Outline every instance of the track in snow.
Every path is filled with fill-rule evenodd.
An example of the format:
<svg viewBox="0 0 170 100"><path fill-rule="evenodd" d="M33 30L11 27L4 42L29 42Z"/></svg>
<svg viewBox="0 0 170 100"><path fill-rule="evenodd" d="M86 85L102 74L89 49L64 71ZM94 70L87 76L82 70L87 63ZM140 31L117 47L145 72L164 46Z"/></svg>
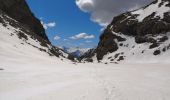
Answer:
<svg viewBox="0 0 170 100"><path fill-rule="evenodd" d="M169 100L170 98L170 67L169 65L156 65L152 64L148 65L118 65L88 64L79 64L75 65L70 63L57 61L43 61L43 63L37 63L34 61L30 64L25 65L21 63L15 63L7 64L6 66L1 64L5 70L1 70L0 73L1 80L0 81L0 100L54 100L58 99L61 100Z"/></svg>

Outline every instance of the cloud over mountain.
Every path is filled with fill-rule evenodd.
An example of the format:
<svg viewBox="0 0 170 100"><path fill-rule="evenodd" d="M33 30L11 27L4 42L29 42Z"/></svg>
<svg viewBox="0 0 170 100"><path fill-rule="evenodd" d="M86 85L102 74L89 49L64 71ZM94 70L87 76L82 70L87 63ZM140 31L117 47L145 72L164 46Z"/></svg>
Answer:
<svg viewBox="0 0 170 100"><path fill-rule="evenodd" d="M56 23L54 22L44 23L42 20L41 23L43 25L44 29L46 29L51 28L56 26Z"/></svg>
<svg viewBox="0 0 170 100"><path fill-rule="evenodd" d="M150 2L154 0L125 0L127 1L123 0L76 0L76 4L82 11L86 12L91 13L91 20L98 23L102 26L105 26L109 24L107 23L110 23L113 18L113 16L115 16L119 14L128 10L132 10L140 7L144 5L149 3Z"/></svg>

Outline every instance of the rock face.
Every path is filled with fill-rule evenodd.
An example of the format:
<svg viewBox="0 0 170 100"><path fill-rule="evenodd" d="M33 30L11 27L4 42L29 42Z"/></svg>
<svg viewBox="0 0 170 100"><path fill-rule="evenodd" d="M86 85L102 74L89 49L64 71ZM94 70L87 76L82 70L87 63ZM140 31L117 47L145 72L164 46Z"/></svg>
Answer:
<svg viewBox="0 0 170 100"><path fill-rule="evenodd" d="M97 49L92 49L88 50L88 51L84 53L85 54L80 57L80 61L84 62L82 61L84 60L86 62L93 62L93 61L92 57L95 56L96 50Z"/></svg>
<svg viewBox="0 0 170 100"><path fill-rule="evenodd" d="M141 8L137 10L127 12L113 18L113 21L109 24L100 37L100 41L97 48L96 49L96 56L98 60L98 61L102 60L105 55L107 54L116 52L121 51L122 47L126 47L127 50L136 49L137 46L147 44L145 45L149 45L149 49L160 49L161 45L169 39L167 33L170 32L170 0L155 0L155 1L146 6ZM155 50L153 54L155 55L159 55L160 53L161 52L158 53L159 50ZM120 53L115 54L115 56L119 54L119 56L123 52L118 52ZM132 47L130 48L130 44L131 46L133 42L134 43ZM127 52L129 51L125 51L123 54ZM141 51L144 53L145 50ZM141 47L139 50L140 51ZM114 60L113 58L112 61Z"/></svg>
<svg viewBox="0 0 170 100"><path fill-rule="evenodd" d="M111 30L117 33L121 33L126 35L137 36L144 36L148 34L154 35L159 34L166 34L164 33L170 31L170 0L157 0L151 3L151 4L144 7L138 10L137 10L130 12L124 13L114 18L112 22L109 26L111 26Z"/></svg>
<svg viewBox="0 0 170 100"><path fill-rule="evenodd" d="M25 0L0 0L0 26L4 29L10 30L14 33L10 33L10 35L6 33L6 35L9 35L9 37L18 40L18 39L22 41L22 45L27 47L27 48L32 47L37 49L42 52L51 56L55 56L61 58L61 59L69 57L67 56L69 55L59 48L56 47L51 44L48 38L45 33L45 31L39 20L33 15L28 6ZM15 45L19 45L21 44L17 44ZM11 27L12 29L8 28ZM16 37L17 35L17 39ZM6 37L5 39L7 39ZM28 44L28 47L27 46Z"/></svg>
<svg viewBox="0 0 170 100"><path fill-rule="evenodd" d="M45 31L39 20L36 18L30 10L25 0L0 0L0 10L1 10L7 14L9 16L19 22L23 24L31 30L36 34L43 38L44 39L49 42L49 41L45 33Z"/></svg>

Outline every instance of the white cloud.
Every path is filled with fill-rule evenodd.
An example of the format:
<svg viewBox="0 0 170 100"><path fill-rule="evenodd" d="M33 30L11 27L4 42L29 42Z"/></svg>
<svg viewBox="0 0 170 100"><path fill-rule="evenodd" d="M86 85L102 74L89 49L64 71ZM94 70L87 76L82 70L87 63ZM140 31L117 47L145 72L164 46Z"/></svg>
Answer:
<svg viewBox="0 0 170 100"><path fill-rule="evenodd" d="M68 39L64 39L64 41L68 41Z"/></svg>
<svg viewBox="0 0 170 100"><path fill-rule="evenodd" d="M45 24L49 27L55 27L56 25L56 23L55 22L51 22L47 24Z"/></svg>
<svg viewBox="0 0 170 100"><path fill-rule="evenodd" d="M86 40L88 41L84 41L87 43L91 43L93 41Z"/></svg>
<svg viewBox="0 0 170 100"><path fill-rule="evenodd" d="M75 40L82 39L92 39L96 37L93 35L89 35L86 33L80 33L74 36L73 36L69 38Z"/></svg>
<svg viewBox="0 0 170 100"><path fill-rule="evenodd" d="M58 40L62 37L56 35L54 38L54 40Z"/></svg>
<svg viewBox="0 0 170 100"><path fill-rule="evenodd" d="M41 23L43 25L44 29L46 29L51 28L56 26L56 23L54 22L44 23L42 20Z"/></svg>
<svg viewBox="0 0 170 100"><path fill-rule="evenodd" d="M128 10L130 10L138 8L149 3L154 0L76 0L76 4L82 11L86 12L91 13L91 20L98 23L102 26L106 26L107 25L112 21L113 17Z"/></svg>

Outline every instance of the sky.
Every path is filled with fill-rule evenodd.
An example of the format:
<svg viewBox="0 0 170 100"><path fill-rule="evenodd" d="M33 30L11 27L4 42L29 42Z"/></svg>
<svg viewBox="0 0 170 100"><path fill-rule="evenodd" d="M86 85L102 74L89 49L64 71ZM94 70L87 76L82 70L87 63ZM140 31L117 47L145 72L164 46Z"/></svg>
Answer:
<svg viewBox="0 0 170 100"><path fill-rule="evenodd" d="M92 48L96 47L99 41L99 37L102 32L102 29L108 25L110 23L114 16L116 16L121 13L131 10L139 8L149 3L154 0L100 0L50 0L27 0L28 5L29 4L30 8L36 17L40 19L46 31L46 33L53 45L61 47L63 46L70 47Z"/></svg>

